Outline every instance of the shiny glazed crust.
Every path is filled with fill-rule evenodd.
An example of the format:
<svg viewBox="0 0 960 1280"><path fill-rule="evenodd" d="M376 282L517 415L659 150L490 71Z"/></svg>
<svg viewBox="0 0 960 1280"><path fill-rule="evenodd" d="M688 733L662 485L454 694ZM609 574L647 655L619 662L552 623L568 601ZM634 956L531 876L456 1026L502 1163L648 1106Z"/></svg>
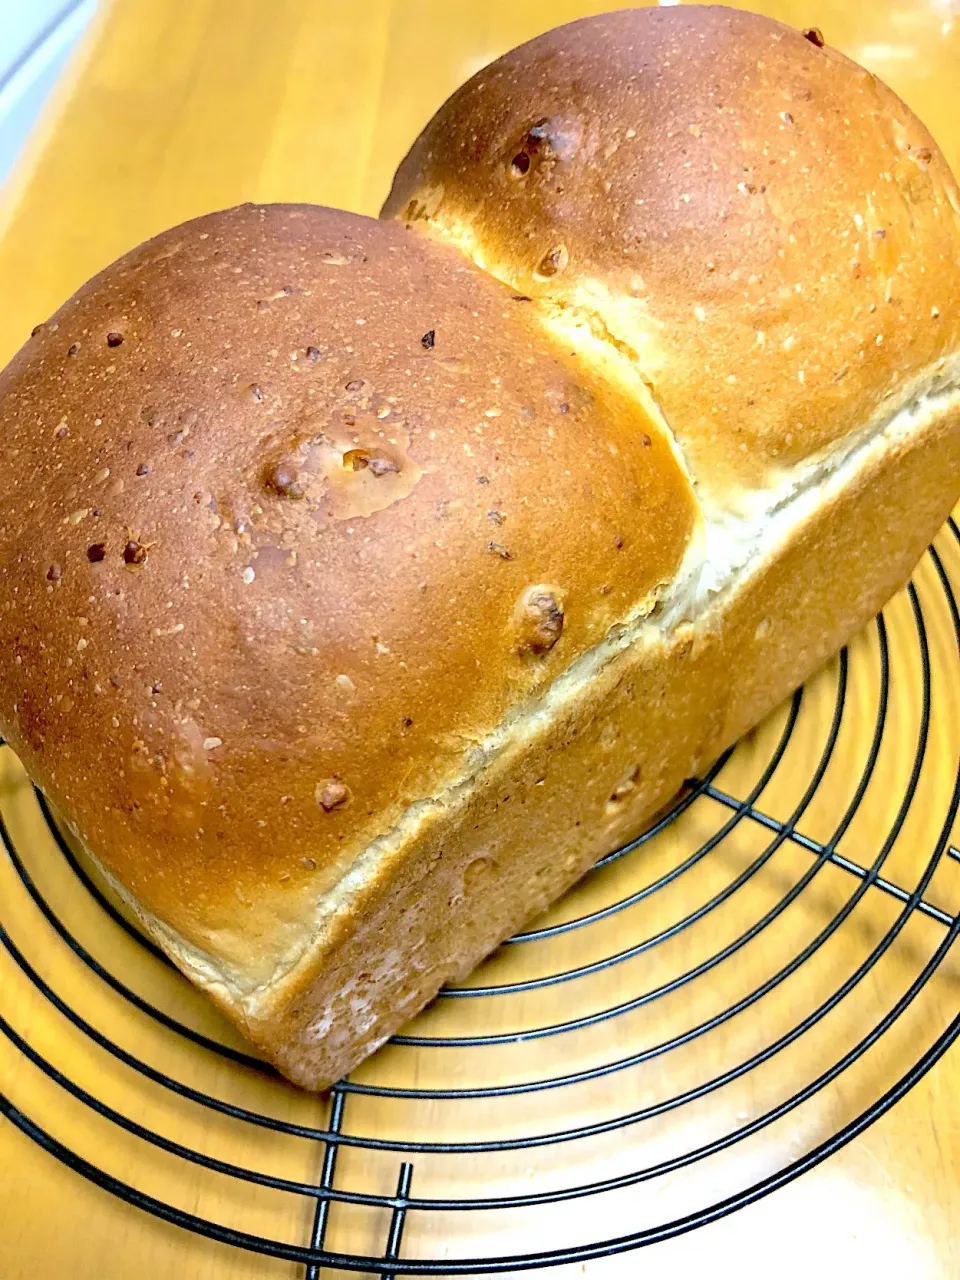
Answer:
<svg viewBox="0 0 960 1280"><path fill-rule="evenodd" d="M902 584L957 497L960 447L960 199L942 156L901 102L855 65L780 25L732 10L686 8L608 14L551 32L487 68L442 107L400 168L382 221L302 206L242 207L176 227L107 268L39 329L0 378L0 728L72 829L168 953L293 1081L324 1088L564 889L810 674Z"/></svg>
<svg viewBox="0 0 960 1280"><path fill-rule="evenodd" d="M660 402L708 502L737 509L743 496L863 428L881 398L908 399L929 366L960 343L958 223L960 208L956 182L927 130L882 82L835 51L780 23L719 5L621 11L571 23L512 51L480 72L445 103L401 163L383 212L457 244L513 287L581 314L604 339L627 353Z"/></svg>
<svg viewBox="0 0 960 1280"><path fill-rule="evenodd" d="M678 569L695 517L693 498L668 441L644 413L543 337L529 307L451 250L375 220L324 209L275 206L216 213L163 234L104 271L38 331L1 378L4 464L0 472L0 592L9 653L0 660L5 735L105 868L185 945L213 956L238 991L267 982L299 938L299 915L336 883L360 851L411 804L459 774L465 753L627 614L648 609Z"/></svg>

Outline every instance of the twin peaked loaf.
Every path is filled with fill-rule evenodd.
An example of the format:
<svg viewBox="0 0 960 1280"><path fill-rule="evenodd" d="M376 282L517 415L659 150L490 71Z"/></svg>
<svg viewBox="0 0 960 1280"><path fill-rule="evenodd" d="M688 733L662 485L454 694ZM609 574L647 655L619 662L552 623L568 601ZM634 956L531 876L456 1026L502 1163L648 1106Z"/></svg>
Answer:
<svg viewBox="0 0 960 1280"><path fill-rule="evenodd" d="M958 496L960 452L960 197L932 138L886 87L838 54L777 23L728 9L686 7L627 11L560 27L488 66L439 110L399 169L381 221L308 206L242 207L189 222L143 245L96 277L35 334L0 378L0 729L73 831L160 944L289 1078L311 1089L327 1086L570 884L811 673L902 584Z"/></svg>

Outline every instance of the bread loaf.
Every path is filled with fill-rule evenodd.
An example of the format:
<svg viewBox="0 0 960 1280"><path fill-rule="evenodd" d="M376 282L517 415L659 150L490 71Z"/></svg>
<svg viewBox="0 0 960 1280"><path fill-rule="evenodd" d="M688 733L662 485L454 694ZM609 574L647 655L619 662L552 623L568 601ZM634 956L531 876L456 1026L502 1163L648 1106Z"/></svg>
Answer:
<svg viewBox="0 0 960 1280"><path fill-rule="evenodd" d="M381 221L308 205L246 206L189 222L141 246L96 277L40 327L0 377L0 728L40 787L151 935L292 1081L325 1088L564 890L819 666L901 586L960 493L960 196L935 142L887 88L814 38L732 9L686 7L627 11L561 27L487 67L439 110L399 169Z"/></svg>

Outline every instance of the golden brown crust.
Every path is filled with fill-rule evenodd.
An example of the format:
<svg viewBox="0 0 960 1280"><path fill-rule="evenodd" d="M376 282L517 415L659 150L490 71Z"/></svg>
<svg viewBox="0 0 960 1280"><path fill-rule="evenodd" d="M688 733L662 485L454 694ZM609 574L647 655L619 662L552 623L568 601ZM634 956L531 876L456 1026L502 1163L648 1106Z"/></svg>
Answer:
<svg viewBox="0 0 960 1280"><path fill-rule="evenodd" d="M960 343L960 203L956 183L929 133L885 85L837 52L780 23L722 6L628 10L580 20L539 37L483 69L443 105L399 168L382 216L404 219L473 253L488 269L524 292L584 309L638 363L681 442L701 491L718 505L738 507L743 484L755 486L849 436L872 418L880 399L908 394L911 380Z"/></svg>
<svg viewBox="0 0 960 1280"><path fill-rule="evenodd" d="M643 414L547 343L524 304L453 251L374 220L303 206L229 210L173 229L111 266L43 325L0 379L3 431L0 477L0 727L103 864L146 910L247 985L267 980L299 930L299 916L409 802L438 788L506 714L674 576L692 528L692 496L667 443ZM552 643L531 647L523 607L533 586L555 602Z"/></svg>
<svg viewBox="0 0 960 1280"><path fill-rule="evenodd" d="M402 166L385 214L410 215L430 236L338 212L291 206L236 209L174 229L107 269L36 334L0 379L0 729L160 942L294 1081L322 1088L565 887L817 666L901 584L955 498L960 457L960 200L933 142L888 90L837 55L774 23L732 10L675 8L606 15L545 36L486 69L439 113ZM687 454L709 518L704 522L661 408ZM508 289L439 237L514 285Z"/></svg>

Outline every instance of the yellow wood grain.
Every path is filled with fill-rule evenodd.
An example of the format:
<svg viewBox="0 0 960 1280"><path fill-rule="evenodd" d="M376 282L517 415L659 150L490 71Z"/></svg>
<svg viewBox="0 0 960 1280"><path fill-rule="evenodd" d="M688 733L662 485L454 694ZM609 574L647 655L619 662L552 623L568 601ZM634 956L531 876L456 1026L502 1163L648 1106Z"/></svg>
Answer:
<svg viewBox="0 0 960 1280"><path fill-rule="evenodd" d="M611 5L573 0L116 0L97 25L6 193L0 254L0 360L87 277L134 244L181 219L245 200L306 200L375 213L404 150L442 99L483 63L549 26ZM856 1276L943 1280L960 1277L960 1052L952 1052L895 1110L832 1160L765 1201L699 1232L641 1254L564 1267L556 1275L761 1277ZM503 1252L616 1235L727 1194L807 1151L889 1086L960 1010L960 968L953 958L877 1051L827 1092L724 1162L604 1197L484 1219L410 1222L404 1248L428 1257L454 1249ZM581 1143L463 1161L417 1157L414 1191L422 1195L504 1193L606 1176L712 1138L763 1110L834 1061L889 1008L944 934L939 924L915 920L859 990L812 1033L736 1086L646 1126ZM159 1222L94 1188L0 1120L0 1275L5 1280L106 1280L147 1275L159 1280L302 1276L297 1266L248 1255ZM894 918L896 904L872 893L810 964L747 1017L662 1060L584 1086L490 1102L400 1104L350 1098L350 1125L358 1132L437 1138L543 1132L645 1105L708 1078L787 1030L860 962ZM828 922L854 887L842 872L826 869L758 943L683 992L593 1030L493 1052L385 1050L357 1078L381 1083L462 1086L561 1074L632 1052L713 1016L772 973ZM73 1081L132 1119L224 1160L306 1182L316 1180L323 1155L318 1145L252 1128L181 1101L112 1059L55 1011L5 952L0 954L0 1014ZM197 1170L94 1117L0 1036L0 1090L70 1147L146 1192L244 1230L305 1243L311 1222L307 1203ZM101 1032L187 1085L283 1119L322 1126L328 1104L207 1055L138 1013L91 974L44 921L6 858L0 856L0 919L39 974ZM928 123L955 168L960 168L960 14L949 0L775 0L756 6L795 25L820 25L830 41L880 73ZM495 1001L443 1001L416 1024L421 1034L487 1033L550 1023L616 1004L703 961L754 921L809 867L809 854L788 846L702 926L636 959L583 980ZM39 888L74 934L107 968L164 1011L238 1048L240 1043L202 998L129 942L80 889L47 834L15 761L0 754L0 811ZM601 926L499 954L475 981L505 982L580 965L636 943L719 893L759 852L768 836L744 822L694 874ZM956 638L931 563L917 575L929 630L937 701L918 795L890 861L889 876L913 885L945 814L960 752ZM888 730L873 782L840 848L861 863L874 858L904 790L918 730L919 659L910 607L904 596L887 613L895 677ZM848 705L834 759L800 827L826 839L850 798L872 734L879 680L875 629L852 645ZM613 900L673 865L728 815L705 798L648 850L593 877L552 914L562 920ZM809 687L792 745L761 801L766 812L786 818L812 775L834 709L836 666ZM330 1247L382 1250L387 1218L338 1205L331 1214ZM739 749L721 780L740 795L768 760L787 713L782 711ZM399 1157L343 1151L337 1183L380 1193L393 1189ZM927 897L960 911L960 863L944 863ZM941 545L953 582L960 585L960 556L948 534Z"/></svg>

